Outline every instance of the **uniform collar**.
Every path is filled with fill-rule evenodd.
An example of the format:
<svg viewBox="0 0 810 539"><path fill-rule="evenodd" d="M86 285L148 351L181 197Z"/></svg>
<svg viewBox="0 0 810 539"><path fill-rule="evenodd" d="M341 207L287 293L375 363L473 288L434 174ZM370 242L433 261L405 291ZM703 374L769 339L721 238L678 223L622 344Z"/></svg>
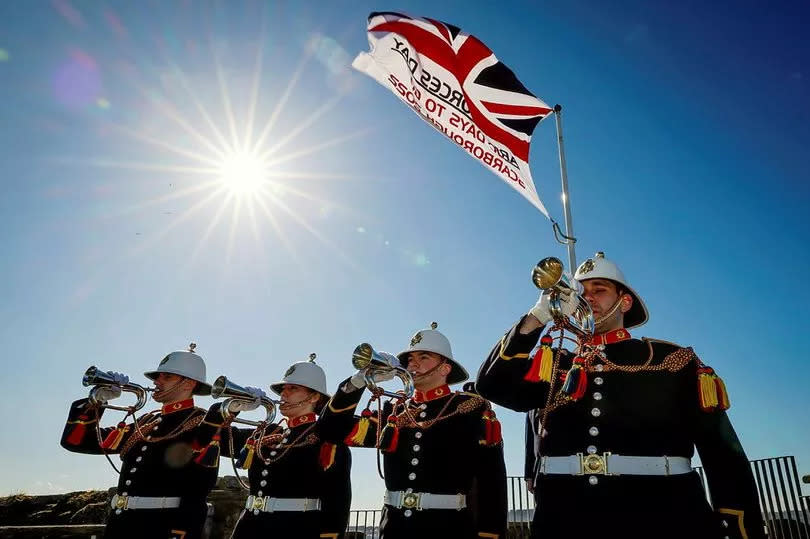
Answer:
<svg viewBox="0 0 810 539"><path fill-rule="evenodd" d="M444 385L434 388L424 392L417 390L414 395L413 400L416 402L425 402L430 401L447 396L451 393L449 385L445 384Z"/></svg>
<svg viewBox="0 0 810 539"><path fill-rule="evenodd" d="M171 403L164 404L161 409L161 415L167 415L179 411L191 408L195 405L192 397L188 399Z"/></svg>
<svg viewBox="0 0 810 539"><path fill-rule="evenodd" d="M628 330L624 328L619 328L599 335L595 335L591 340L591 344L598 345L606 345L630 339L631 336Z"/></svg>
<svg viewBox="0 0 810 539"><path fill-rule="evenodd" d="M287 423L289 428L292 428L301 425L314 422L316 421L316 413L312 412L294 418L288 419Z"/></svg>

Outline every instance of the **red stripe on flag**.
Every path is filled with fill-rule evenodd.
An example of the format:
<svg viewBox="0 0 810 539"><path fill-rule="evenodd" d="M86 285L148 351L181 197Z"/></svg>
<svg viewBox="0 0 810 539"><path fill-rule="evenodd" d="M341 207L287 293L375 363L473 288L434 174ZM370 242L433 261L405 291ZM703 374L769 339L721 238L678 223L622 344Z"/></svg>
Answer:
<svg viewBox="0 0 810 539"><path fill-rule="evenodd" d="M438 21L428 18L424 18L428 21L433 24L444 37L448 43L451 43L452 41L448 30L444 24Z"/></svg>
<svg viewBox="0 0 810 539"><path fill-rule="evenodd" d="M454 66L455 62L455 54L449 44L437 36L428 31L409 23L396 21L382 23L368 30L372 32L381 31L393 32L406 38L409 42L415 48L417 53L426 56L439 65L448 71L455 72Z"/></svg>
<svg viewBox="0 0 810 539"><path fill-rule="evenodd" d="M539 107L535 106L515 105L482 101L481 103L491 112L496 113L520 115L531 116L546 115L551 112L550 108Z"/></svg>

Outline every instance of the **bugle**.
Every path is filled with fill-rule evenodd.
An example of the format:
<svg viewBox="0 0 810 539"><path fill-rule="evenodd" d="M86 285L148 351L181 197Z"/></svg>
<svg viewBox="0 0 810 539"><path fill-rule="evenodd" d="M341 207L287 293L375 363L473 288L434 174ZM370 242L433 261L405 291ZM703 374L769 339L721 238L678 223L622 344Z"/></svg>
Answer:
<svg viewBox="0 0 810 539"><path fill-rule="evenodd" d="M414 393L413 380L412 375L405 369L395 364L396 358L388 354L375 351L369 343L362 343L355 348L352 357L352 364L356 369L365 371L364 376L367 388L379 394L399 399L412 397ZM391 373L402 381L403 387L403 392L389 392L378 387L374 379L375 373Z"/></svg>
<svg viewBox="0 0 810 539"><path fill-rule="evenodd" d="M142 408L147 403L147 392L154 391L154 389L141 386L137 384L130 382L123 384L117 383L112 376L94 366L90 366L85 372L83 376L82 383L84 387L94 386L90 391L88 398L91 404L99 407L128 412L133 412ZM97 395L101 388L118 387L121 391L135 394L137 398L137 402L131 406L117 406L109 404L105 401L99 399Z"/></svg>
<svg viewBox="0 0 810 539"><path fill-rule="evenodd" d="M564 273L564 267L562 261L555 257L546 257L538 262L532 271L532 280L539 289L549 293L549 309L555 323L563 325L581 337L593 336L595 324L593 312L589 304L581 295L581 286L578 282L570 280ZM576 306L574 311L569 317L563 312L561 295L569 296L573 294L576 299Z"/></svg>
<svg viewBox="0 0 810 539"><path fill-rule="evenodd" d="M230 403L235 401L248 402L252 402L256 400L256 396L243 387L230 381L224 375L218 377L212 385L211 396L215 399L224 398L221 407L223 417L227 417L232 418L232 422L254 426L262 426L273 422L277 412L277 402L266 396L260 397L260 406L264 407L266 414L264 421L257 421L233 417L229 410Z"/></svg>

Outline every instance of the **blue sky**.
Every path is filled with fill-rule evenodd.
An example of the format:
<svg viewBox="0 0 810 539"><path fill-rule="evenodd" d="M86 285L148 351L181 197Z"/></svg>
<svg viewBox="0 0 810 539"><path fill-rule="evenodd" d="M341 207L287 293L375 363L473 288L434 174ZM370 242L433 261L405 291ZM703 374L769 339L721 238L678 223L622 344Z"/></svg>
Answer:
<svg viewBox="0 0 810 539"><path fill-rule="evenodd" d="M369 11L391 9L446 20L481 38L543 101L562 104L578 260L600 249L617 261L651 310L650 323L633 333L690 345L725 378L732 398L731 416L750 458L796 454L801 474L810 473L809 358L803 346L810 293L804 284L808 255L810 109L808 52L803 36L807 10L789 3L674 3L640 2L492 3L404 1L394 6L367 2L301 3L101 2L0 2L0 153L3 165L0 205L0 337L6 358L0 389L14 420L0 440L0 492L54 492L112 485L115 478L103 459L65 453L57 444L69 402L86 394L80 375L90 365L127 372L137 381L168 352L195 340L212 379L222 373L242 384L268 386L291 364L316 351L332 387L350 372L350 351L363 340L396 353L414 333L436 319L469 371L474 372L495 341L537 298L528 272L542 256L566 257L543 216L504 183L418 119L385 89L347 67L356 53L367 49L365 21ZM276 178L266 208L218 189L210 170L223 160L221 140L243 139L253 117L253 142L270 122L262 148L274 150ZM539 194L555 219L562 220L553 120L535 130L530 163ZM355 452L355 507L377 508L381 489L372 452ZM522 467L522 415L502 409L509 472L519 474Z"/></svg>

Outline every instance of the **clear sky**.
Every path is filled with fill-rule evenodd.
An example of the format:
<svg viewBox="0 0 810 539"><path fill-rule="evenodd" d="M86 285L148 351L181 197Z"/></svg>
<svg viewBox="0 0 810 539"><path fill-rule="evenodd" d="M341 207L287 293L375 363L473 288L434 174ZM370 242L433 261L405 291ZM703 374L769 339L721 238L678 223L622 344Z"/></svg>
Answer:
<svg viewBox="0 0 810 539"><path fill-rule="evenodd" d="M650 323L633 333L689 345L725 378L733 402L730 414L750 458L796 454L801 474L810 473L807 329L808 287L810 103L806 7L797 2L612 2L453 2L403 1L392 6L365 2L0 2L0 255L0 333L6 374L0 382L6 418L0 443L0 493L43 493L111 486L116 480L103 458L69 454L57 445L69 402L87 394L79 379L89 365L126 372L137 382L168 352L196 341L211 379L222 373L244 385L269 385L292 363L316 352L332 387L351 372L350 351L363 340L395 353L405 347L414 332L437 320L462 363L473 373L500 335L537 300L529 269L543 256L566 258L546 219L517 193L416 117L387 90L348 67L355 54L367 49L366 20L369 11L391 9L448 21L481 38L543 101L562 104L578 259L602 249L620 265L651 311ZM235 195L217 180L222 163L248 142L270 156L273 185L261 198ZM554 126L551 119L536 128L530 162L539 194L555 219L562 220ZM373 451L355 451L355 508L378 508L381 492ZM522 471L523 416L501 409L509 472Z"/></svg>

